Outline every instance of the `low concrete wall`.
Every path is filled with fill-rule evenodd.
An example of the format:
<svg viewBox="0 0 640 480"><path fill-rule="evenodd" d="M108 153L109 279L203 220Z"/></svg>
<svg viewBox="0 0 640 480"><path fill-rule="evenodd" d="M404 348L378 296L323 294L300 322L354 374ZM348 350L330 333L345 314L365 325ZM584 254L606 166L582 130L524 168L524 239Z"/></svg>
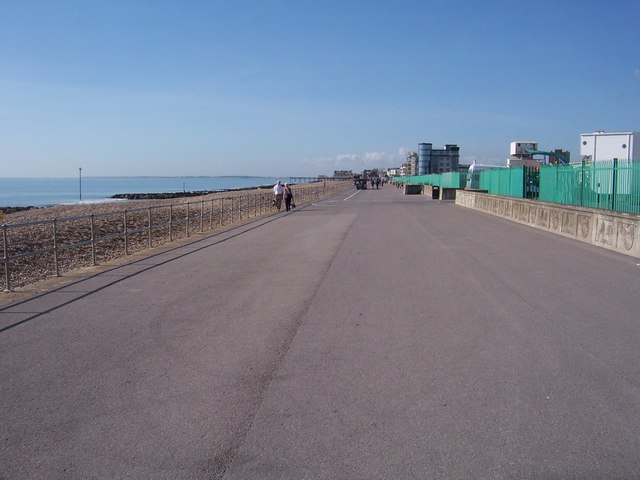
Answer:
<svg viewBox="0 0 640 480"><path fill-rule="evenodd" d="M454 200L456 199L457 191L460 189L454 188L441 188L440 193L440 199L443 200Z"/></svg>
<svg viewBox="0 0 640 480"><path fill-rule="evenodd" d="M412 194L422 194L422 185L414 184L404 184L404 193L405 195Z"/></svg>
<svg viewBox="0 0 640 480"><path fill-rule="evenodd" d="M640 258L640 216L578 207L499 196L470 191L458 190L455 204L488 213L536 228L544 230L621 253Z"/></svg>
<svg viewBox="0 0 640 480"><path fill-rule="evenodd" d="M453 188L442 188L435 186L427 185L423 185L423 194L433 199L450 200L455 200L456 196L456 191L459 189Z"/></svg>
<svg viewBox="0 0 640 480"><path fill-rule="evenodd" d="M424 185L423 188L423 194L431 198L434 198L434 190L433 186L429 185ZM439 198L439 189L436 188L436 198Z"/></svg>

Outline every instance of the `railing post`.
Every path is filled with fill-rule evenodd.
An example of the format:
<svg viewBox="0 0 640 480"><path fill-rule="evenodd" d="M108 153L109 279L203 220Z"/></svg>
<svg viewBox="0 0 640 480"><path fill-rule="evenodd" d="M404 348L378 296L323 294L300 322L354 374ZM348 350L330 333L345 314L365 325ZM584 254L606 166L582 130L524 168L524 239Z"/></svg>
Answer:
<svg viewBox="0 0 640 480"><path fill-rule="evenodd" d="M211 206L209 216L209 228L210 230L214 227L212 225L213 221L213 217L214 201L215 200L211 199Z"/></svg>
<svg viewBox="0 0 640 480"><path fill-rule="evenodd" d="M221 198L220 201L220 226L223 226L224 205L224 198Z"/></svg>
<svg viewBox="0 0 640 480"><path fill-rule="evenodd" d="M201 204L200 223L200 231L201 233L204 232L204 200L201 200Z"/></svg>
<svg viewBox="0 0 640 480"><path fill-rule="evenodd" d="M186 237L189 237L189 231L190 213L190 202L187 202L186 215Z"/></svg>
<svg viewBox="0 0 640 480"><path fill-rule="evenodd" d="M234 197L231 197L231 224L235 223L234 222L234 205L235 201Z"/></svg>
<svg viewBox="0 0 640 480"><path fill-rule="evenodd" d="M53 220L53 240L54 260L54 264L56 277L60 277L59 262L58 256L57 233L57 220L55 217Z"/></svg>
<svg viewBox="0 0 640 480"><path fill-rule="evenodd" d="M90 214L91 234L91 238L92 260L92 265L95 266L96 264L96 248L95 231L95 227L94 214Z"/></svg>
<svg viewBox="0 0 640 480"><path fill-rule="evenodd" d="M169 213L169 240L171 243L172 239L172 235L173 215L173 204L170 204Z"/></svg>
<svg viewBox="0 0 640 480"><path fill-rule="evenodd" d="M151 207L149 207L148 210L148 247L152 249L152 220Z"/></svg>
<svg viewBox="0 0 640 480"><path fill-rule="evenodd" d="M5 272L5 287L4 292L11 292L10 278L9 261L8 244L7 225L3 224L2 226L3 230L3 256Z"/></svg>
<svg viewBox="0 0 640 480"><path fill-rule="evenodd" d="M125 218L123 219L124 223L124 246L125 256L129 256L128 245L128 226L127 211L125 208L123 216Z"/></svg>
<svg viewBox="0 0 640 480"><path fill-rule="evenodd" d="M583 200L585 184L584 183L585 163L584 157L582 160L581 167L581 179L580 200L580 206L584 206L583 205L584 200Z"/></svg>
<svg viewBox="0 0 640 480"><path fill-rule="evenodd" d="M613 159L612 185L611 206L611 210L615 210L616 206L616 199L618 186L617 185L618 163L618 157Z"/></svg>

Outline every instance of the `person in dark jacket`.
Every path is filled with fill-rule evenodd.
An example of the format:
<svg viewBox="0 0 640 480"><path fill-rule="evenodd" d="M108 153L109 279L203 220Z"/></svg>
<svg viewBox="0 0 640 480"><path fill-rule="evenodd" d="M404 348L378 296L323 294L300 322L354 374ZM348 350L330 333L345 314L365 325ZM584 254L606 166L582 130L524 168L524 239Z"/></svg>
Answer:
<svg viewBox="0 0 640 480"><path fill-rule="evenodd" d="M287 184L289 183L285 183L284 188L283 194L283 198L285 202L285 205L286 211L289 211L292 206L295 206L295 203L293 201L293 193L291 187Z"/></svg>

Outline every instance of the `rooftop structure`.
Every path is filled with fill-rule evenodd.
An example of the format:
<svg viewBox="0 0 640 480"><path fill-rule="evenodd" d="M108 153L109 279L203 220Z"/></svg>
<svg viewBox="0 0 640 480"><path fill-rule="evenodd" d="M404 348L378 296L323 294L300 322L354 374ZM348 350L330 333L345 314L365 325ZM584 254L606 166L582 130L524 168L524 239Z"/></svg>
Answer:
<svg viewBox="0 0 640 480"><path fill-rule="evenodd" d="M613 132L595 131L597 132L581 134L580 143L580 156L594 162L601 161L609 161L614 159L626 161L640 161L640 132Z"/></svg>

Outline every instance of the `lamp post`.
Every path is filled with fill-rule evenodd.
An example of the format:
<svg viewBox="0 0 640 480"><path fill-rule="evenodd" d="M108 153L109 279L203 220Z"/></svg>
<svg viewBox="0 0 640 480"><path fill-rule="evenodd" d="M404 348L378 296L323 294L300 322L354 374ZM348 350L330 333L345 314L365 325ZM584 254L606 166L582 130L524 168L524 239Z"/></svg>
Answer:
<svg viewBox="0 0 640 480"><path fill-rule="evenodd" d="M82 200L82 169L83 168L79 167L79 200Z"/></svg>

